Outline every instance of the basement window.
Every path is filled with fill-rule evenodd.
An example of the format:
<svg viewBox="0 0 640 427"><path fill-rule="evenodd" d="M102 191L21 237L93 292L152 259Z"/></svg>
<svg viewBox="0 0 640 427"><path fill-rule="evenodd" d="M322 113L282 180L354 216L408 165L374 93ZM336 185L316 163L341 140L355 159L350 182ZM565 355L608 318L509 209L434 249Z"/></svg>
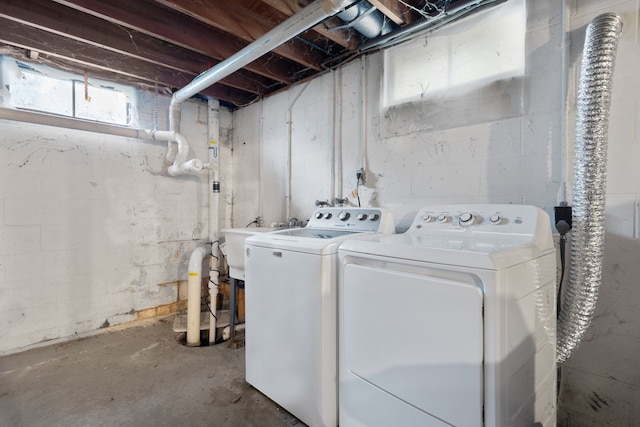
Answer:
<svg viewBox="0 0 640 427"><path fill-rule="evenodd" d="M124 126L132 126L132 109L133 89L128 87L94 79L89 80L87 76L80 76L56 70L46 66L37 64L30 64L4 56L1 62L0 76L3 87L7 89L0 93L3 98L2 103L5 107L28 110Z"/></svg>
<svg viewBox="0 0 640 427"><path fill-rule="evenodd" d="M526 5L523 0L514 0L476 13L460 21L448 25L425 36L416 38L402 45L386 50L384 54L384 82L383 107L387 108L410 103L437 103L453 98L473 97L478 90L502 82L521 77L524 73L525 59Z"/></svg>

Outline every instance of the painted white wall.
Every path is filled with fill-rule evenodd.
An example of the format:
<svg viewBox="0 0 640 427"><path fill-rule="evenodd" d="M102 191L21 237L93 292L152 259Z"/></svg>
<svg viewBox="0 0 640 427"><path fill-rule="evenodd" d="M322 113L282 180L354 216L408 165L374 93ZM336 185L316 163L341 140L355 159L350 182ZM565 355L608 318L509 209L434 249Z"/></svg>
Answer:
<svg viewBox="0 0 640 427"><path fill-rule="evenodd" d="M35 343L95 330L108 323L113 325L135 319L135 311L177 301L176 280L185 280L190 250L207 239L207 176L189 176L173 178L164 175L167 142L146 141L2 120L0 140L0 301L0 352L14 350ZM182 130L190 143L193 155L207 160L207 103L186 102L182 113ZM139 128L153 128L153 95L140 91ZM160 97L160 129L167 129L168 99Z"/></svg>
<svg viewBox="0 0 640 427"><path fill-rule="evenodd" d="M351 193L356 187L355 171L364 165L367 173L367 184L360 192L362 206L381 205L393 211L399 232L408 226L420 206L443 203L520 203L537 205L552 215L555 204L571 195L571 167L564 154L566 140L570 159L574 128L576 79L586 24L604 10L621 13L625 22L616 71L611 115L607 212L607 234L603 283L596 317L585 342L563 369L563 391L560 402L559 425L571 426L635 425L640 417L640 373L635 365L640 358L640 274L638 238L640 227L640 169L634 166L640 156L637 129L640 86L638 47L638 6L636 0L566 0L566 4L553 0L526 1L526 34L502 34L504 38L525 36L524 68L519 75L485 80L476 86L454 87L444 93L430 93L428 81L412 82L425 95L410 102L385 108L385 53L376 53L234 113L233 220L236 226L243 226L261 214L266 224L286 220L286 151L288 136L288 113L291 109L292 179L291 216L307 219L314 209L314 201L347 195L350 204L358 203ZM433 64L468 58L468 67L487 65L512 52L498 41L493 41L495 56L488 53L478 59L471 34L444 54L429 50L439 37L452 39L464 29L452 25L420 37L408 53L406 61L420 61L431 54ZM513 0L468 19L472 26L491 25L492 19L501 17L501 7L519 3ZM425 65L424 73L438 73Z"/></svg>

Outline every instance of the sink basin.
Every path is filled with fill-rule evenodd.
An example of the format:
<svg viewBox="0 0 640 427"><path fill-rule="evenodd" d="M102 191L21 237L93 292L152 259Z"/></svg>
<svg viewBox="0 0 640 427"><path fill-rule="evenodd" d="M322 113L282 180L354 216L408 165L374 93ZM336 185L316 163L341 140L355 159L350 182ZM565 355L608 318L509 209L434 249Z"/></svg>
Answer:
<svg viewBox="0 0 640 427"><path fill-rule="evenodd" d="M244 241L249 237L256 234L274 231L276 228L262 227L251 227L247 228L240 228L222 229L221 232L225 238L225 242L221 249L226 256L229 267L229 276L236 279L244 280Z"/></svg>

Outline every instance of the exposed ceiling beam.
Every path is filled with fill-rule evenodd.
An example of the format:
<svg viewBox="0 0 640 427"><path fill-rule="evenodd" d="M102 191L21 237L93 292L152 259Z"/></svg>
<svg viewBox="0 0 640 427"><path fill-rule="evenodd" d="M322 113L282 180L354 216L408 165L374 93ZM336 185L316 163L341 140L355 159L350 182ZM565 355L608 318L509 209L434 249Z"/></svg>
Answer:
<svg viewBox="0 0 640 427"><path fill-rule="evenodd" d="M75 66L76 70L88 69L91 75L94 70L119 76L117 81L145 83L150 86L157 84L171 88L178 88L188 84L196 75L180 71L107 50L98 51L77 40L70 39L60 35L50 33L38 28L26 26L4 18L0 18L0 42L12 46L38 52L40 58L47 57L63 61L67 67ZM245 91L230 88L220 85L214 85L202 93L238 105L243 105L255 100L256 96Z"/></svg>
<svg viewBox="0 0 640 427"><path fill-rule="evenodd" d="M220 62L207 56L170 44L133 30L124 31L117 25L82 13L46 0L26 0L16 1L8 0L0 3L0 16L18 23L72 39L89 45L80 47L84 51L91 49L99 50L104 49L109 51L165 67L194 76ZM219 83L261 95L266 94L268 88L279 87L277 82L249 72L242 71L232 74ZM19 25L13 31L3 25L0 29L0 36L10 33L14 37L21 35L23 42L30 33L22 30ZM99 58L102 54L96 52L95 56ZM50 42L46 47L51 51ZM68 22L76 22L71 27Z"/></svg>
<svg viewBox="0 0 640 427"><path fill-rule="evenodd" d="M402 25L406 23L409 15L410 10L399 1L397 0L368 0L370 3L397 25Z"/></svg>
<svg viewBox="0 0 640 427"><path fill-rule="evenodd" d="M133 29L148 35L223 61L248 45L228 34L224 34L189 18L159 7L153 7L153 3L138 0L134 1L126 0L111 0L107 2L100 0L53 0L56 2L122 26L122 30ZM302 71L306 68L283 58L278 55L271 54L248 64L245 68L250 71L283 83L290 84L296 80L296 74Z"/></svg>
<svg viewBox="0 0 640 427"><path fill-rule="evenodd" d="M206 3L189 0L155 0L156 2L220 30L234 35L247 43L251 43L269 31L279 23L265 22L264 18L248 9L239 6L235 1L221 2L213 1ZM318 71L324 70L321 64L328 58L301 41L294 38L274 49L274 52L286 58Z"/></svg>

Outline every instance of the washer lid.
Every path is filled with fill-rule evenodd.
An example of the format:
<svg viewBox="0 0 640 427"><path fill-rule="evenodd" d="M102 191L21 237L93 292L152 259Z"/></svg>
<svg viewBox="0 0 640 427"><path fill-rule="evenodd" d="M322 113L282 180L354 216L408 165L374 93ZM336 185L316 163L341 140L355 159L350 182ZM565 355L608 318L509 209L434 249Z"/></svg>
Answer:
<svg viewBox="0 0 640 427"><path fill-rule="evenodd" d="M381 208L326 207L317 209L309 221L308 225L304 228L285 229L252 236L246 240L244 244L277 249L282 249L323 255L337 253L339 244L348 239L356 237L369 236L379 234L393 234L395 230L392 214Z"/></svg>
<svg viewBox="0 0 640 427"><path fill-rule="evenodd" d="M305 228L299 228L297 229L288 229L254 235L245 240L245 246L254 246L295 251L321 255L332 254L337 253L339 245L347 239L376 235L374 233L360 232L350 232L343 230L320 230Z"/></svg>

